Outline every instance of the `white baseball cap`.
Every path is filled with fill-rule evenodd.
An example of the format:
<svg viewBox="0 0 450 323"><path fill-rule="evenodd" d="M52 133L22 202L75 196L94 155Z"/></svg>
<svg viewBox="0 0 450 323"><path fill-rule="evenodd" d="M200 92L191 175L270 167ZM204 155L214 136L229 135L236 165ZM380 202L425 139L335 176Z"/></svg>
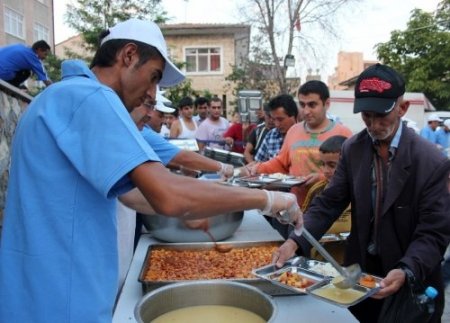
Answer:
<svg viewBox="0 0 450 323"><path fill-rule="evenodd" d="M443 125L450 129L450 119L446 119L443 124L445 124Z"/></svg>
<svg viewBox="0 0 450 323"><path fill-rule="evenodd" d="M428 118L428 121L436 121L440 122L443 121L438 115L433 113L434 114L430 114Z"/></svg>
<svg viewBox="0 0 450 323"><path fill-rule="evenodd" d="M158 88L156 98L155 110L157 110L164 113L172 113L176 110L175 109L167 106L167 105L171 105L173 103L171 101L163 96L164 92L165 91L159 91L159 86Z"/></svg>
<svg viewBox="0 0 450 323"><path fill-rule="evenodd" d="M101 44L102 45L110 40L117 39L126 39L138 41L152 46L156 48L162 56L166 62L162 78L159 83L161 86L168 87L175 85L184 80L185 76L168 58L167 51L167 46L161 31L159 27L154 22L141 20L134 18L119 23L109 29L109 34L102 39Z"/></svg>

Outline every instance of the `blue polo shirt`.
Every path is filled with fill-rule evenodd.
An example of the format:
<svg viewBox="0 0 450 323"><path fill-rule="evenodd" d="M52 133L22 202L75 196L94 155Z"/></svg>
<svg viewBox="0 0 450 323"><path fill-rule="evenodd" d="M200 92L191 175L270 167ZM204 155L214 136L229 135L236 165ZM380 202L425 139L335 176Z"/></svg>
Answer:
<svg viewBox="0 0 450 323"><path fill-rule="evenodd" d="M436 132L428 125L426 125L420 132L420 136L421 136L426 139L430 142L435 144L437 143L436 138Z"/></svg>
<svg viewBox="0 0 450 323"><path fill-rule="evenodd" d="M65 61L62 66L63 80L48 88L33 100L22 117L16 131L12 148L12 156L0 252L0 322L66 323L111 323L113 308L118 286L118 262L116 216L116 197L134 187L127 173L146 161L160 161L157 156L141 135L119 97L112 89L100 83L82 61Z"/></svg>
<svg viewBox="0 0 450 323"><path fill-rule="evenodd" d="M161 161L163 165L166 165L182 150L176 146L172 144L162 137L148 126L144 126L141 132L144 138L158 156Z"/></svg>
<svg viewBox="0 0 450 323"><path fill-rule="evenodd" d="M18 71L25 70L30 70L34 72L39 80L44 81L49 80L42 62L32 48L26 46L22 44L15 44L0 48L0 79L7 81L13 79Z"/></svg>

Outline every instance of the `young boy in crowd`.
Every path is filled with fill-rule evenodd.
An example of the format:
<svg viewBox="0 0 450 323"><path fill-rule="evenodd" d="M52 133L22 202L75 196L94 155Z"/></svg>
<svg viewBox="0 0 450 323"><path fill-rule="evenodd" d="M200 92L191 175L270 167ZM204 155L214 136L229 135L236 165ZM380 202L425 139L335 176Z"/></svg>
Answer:
<svg viewBox="0 0 450 323"><path fill-rule="evenodd" d="M343 142L348 138L344 136L336 135L325 140L319 147L319 153L321 165L320 166L323 172L325 179L318 182L309 189L303 204L301 208L304 213L308 208L313 198L323 191L331 180L334 174L340 157L340 153ZM336 221L328 231L327 234L333 234L339 236L340 233L346 233L350 232L351 222L351 218L350 205ZM331 240L324 243L324 247L333 255L338 262L342 263L343 260L344 248L342 241L335 241ZM314 249L311 252L311 257L318 260L324 260L319 253Z"/></svg>

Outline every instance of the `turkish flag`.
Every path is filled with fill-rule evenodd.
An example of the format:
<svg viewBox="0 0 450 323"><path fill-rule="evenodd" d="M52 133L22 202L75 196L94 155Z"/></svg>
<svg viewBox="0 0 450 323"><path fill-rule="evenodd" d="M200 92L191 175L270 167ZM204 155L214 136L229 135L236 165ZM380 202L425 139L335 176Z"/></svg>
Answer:
<svg viewBox="0 0 450 323"><path fill-rule="evenodd" d="M296 30L300 32L301 28L300 19L298 15L294 23L294 28L295 26Z"/></svg>

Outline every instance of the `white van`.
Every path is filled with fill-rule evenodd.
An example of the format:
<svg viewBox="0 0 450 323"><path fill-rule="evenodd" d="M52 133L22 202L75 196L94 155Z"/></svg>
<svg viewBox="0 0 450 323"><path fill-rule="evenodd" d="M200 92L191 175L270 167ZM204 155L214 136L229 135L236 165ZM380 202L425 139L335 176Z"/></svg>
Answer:
<svg viewBox="0 0 450 323"><path fill-rule="evenodd" d="M365 126L359 113L354 115L353 111L354 99L354 90L341 91L333 90L330 93L330 108L328 113L336 117L354 133L356 133L363 129ZM418 128L422 128L424 121L426 124L426 113L432 113L436 112L434 107L423 93L409 92L405 92L404 98L410 101L410 106L406 115L405 116L406 121L410 121L415 124Z"/></svg>

